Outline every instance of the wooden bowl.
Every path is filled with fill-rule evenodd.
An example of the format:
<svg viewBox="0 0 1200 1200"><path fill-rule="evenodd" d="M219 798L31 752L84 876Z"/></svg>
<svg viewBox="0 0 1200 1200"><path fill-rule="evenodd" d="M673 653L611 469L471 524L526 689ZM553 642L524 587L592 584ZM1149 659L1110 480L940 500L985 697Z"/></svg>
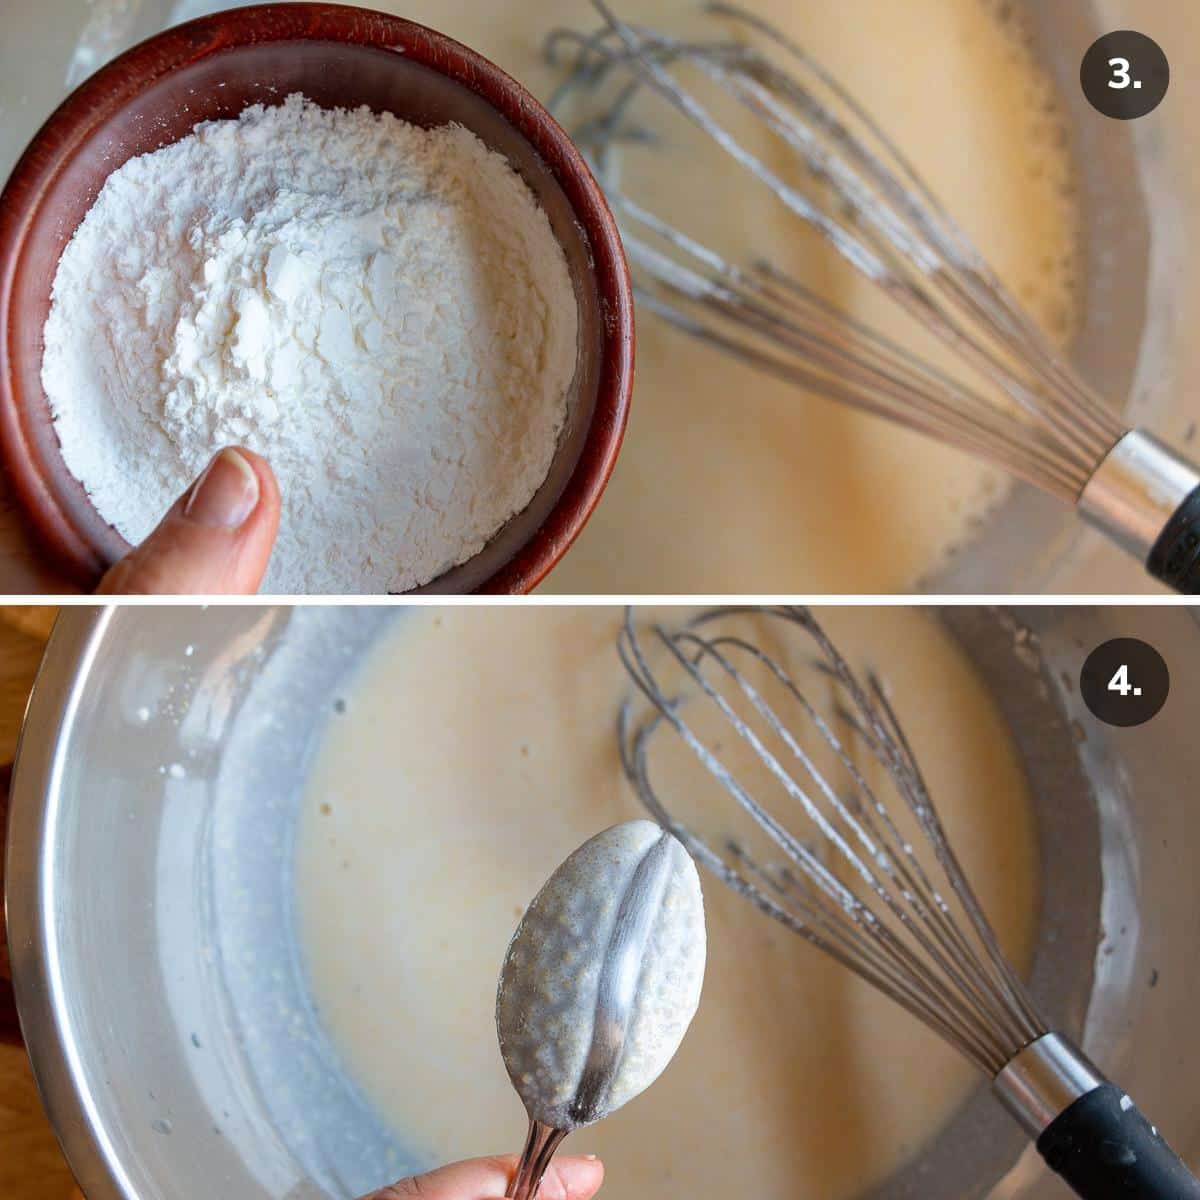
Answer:
<svg viewBox="0 0 1200 1200"><path fill-rule="evenodd" d="M528 592L568 549L597 503L616 461L626 422L633 378L633 308L628 271L614 218L581 154L553 118L521 85L468 47L416 23L364 9L332 4L296 3L237 8L173 28L129 50L83 83L42 126L14 170L0 198L0 457L46 553L86 587L129 548L123 538L105 522L63 462L40 376L51 287L61 253L110 173L129 159L183 138L201 121L235 117L251 103L277 104L297 90L324 107L369 106L425 127L458 121L507 158L538 197L564 250L576 290L580 321L579 357L565 427L549 476L526 509L510 521L476 557L444 574L423 590L439 592Z"/></svg>

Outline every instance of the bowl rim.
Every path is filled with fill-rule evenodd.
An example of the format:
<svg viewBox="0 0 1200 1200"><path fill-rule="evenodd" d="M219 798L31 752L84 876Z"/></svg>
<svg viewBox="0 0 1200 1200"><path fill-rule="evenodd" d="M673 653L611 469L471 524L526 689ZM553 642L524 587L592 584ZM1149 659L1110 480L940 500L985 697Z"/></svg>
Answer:
<svg viewBox="0 0 1200 1200"><path fill-rule="evenodd" d="M99 544L77 521L82 502L66 495L46 469L30 433L31 406L15 383L12 331L13 287L33 218L50 198L66 164L115 113L165 75L213 56L248 46L284 42L335 41L390 51L454 80L488 104L532 147L568 200L590 252L592 278L599 299L601 347L594 405L578 458L547 516L507 561L474 589L479 594L520 594L532 591L567 551L594 510L613 471L627 425L634 375L634 313L632 285L617 222L584 156L550 112L518 81L468 46L428 26L370 9L323 1L267 3L226 10L171 27L131 47L92 74L59 105L30 140L0 193L0 465L44 558L90 588L114 558L114 548L124 542L115 531L108 545ZM423 590L437 590L435 579Z"/></svg>

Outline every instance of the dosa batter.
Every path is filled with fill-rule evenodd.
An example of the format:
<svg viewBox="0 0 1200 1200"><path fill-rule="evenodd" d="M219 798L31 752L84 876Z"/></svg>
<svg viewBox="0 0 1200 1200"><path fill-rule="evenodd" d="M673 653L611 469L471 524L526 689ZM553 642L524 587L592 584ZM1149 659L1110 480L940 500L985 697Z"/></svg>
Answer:
<svg viewBox="0 0 1200 1200"><path fill-rule="evenodd" d="M588 835L641 812L620 774L614 730L616 708L628 685L614 649L619 608L503 608L414 609L396 619L355 681L316 754L298 833L295 892L300 939L319 1015L348 1070L407 1145L432 1162L520 1148L524 1115L502 1067L492 1017L497 974L516 919L558 861ZM976 1082L970 1068L898 1008L704 875L710 958L699 1013L674 1062L652 1088L610 1119L571 1138L571 1148L605 1157L609 1200L636 1200L653 1195L851 1198L893 1171L934 1135ZM1036 913L1036 855L1025 783L1003 723L965 657L932 618L912 609L840 609L819 615L854 663L870 662L884 675L956 845L1004 946L1020 967L1029 961Z"/></svg>
<svg viewBox="0 0 1200 1200"><path fill-rule="evenodd" d="M638 321L637 375L630 427L613 479L581 538L542 586L551 591L582 594L903 592L939 566L1008 487L1001 475L954 451L821 399L809 398L706 349L645 312ZM883 124L1029 310L1054 336L1066 339L1076 325L1079 254L1071 156L1057 96L1037 66L1019 22L1020 6L989 0L840 0L838 4L753 0L748 4L829 67ZM648 103L642 119L667 133L660 150L626 155L622 181L630 196L743 260L759 253L791 267L808 283L906 343L924 348L929 342L744 172L659 105ZM552 27L595 28L599 17L584 0L390 0L392 9L471 44L547 99L562 75L541 58L542 39ZM679 33L723 36L727 27L701 18L687 0L623 0L616 8L624 18ZM744 117L736 127L752 145L762 133Z"/></svg>

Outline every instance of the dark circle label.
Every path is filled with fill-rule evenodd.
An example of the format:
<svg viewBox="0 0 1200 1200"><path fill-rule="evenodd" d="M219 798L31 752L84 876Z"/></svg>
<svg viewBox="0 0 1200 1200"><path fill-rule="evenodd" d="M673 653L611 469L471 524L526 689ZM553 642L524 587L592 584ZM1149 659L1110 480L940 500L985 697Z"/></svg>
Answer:
<svg viewBox="0 0 1200 1200"><path fill-rule="evenodd" d="M1122 120L1138 119L1154 111L1163 102L1170 84L1170 66L1165 53L1153 39L1137 31L1117 31L1103 36L1094 43L1084 57L1081 69L1081 87L1092 106L1107 117Z"/></svg>
<svg viewBox="0 0 1200 1200"><path fill-rule="evenodd" d="M1081 694L1089 710L1097 719L1112 726L1129 727L1140 725L1152 719L1163 707L1168 697L1170 685L1169 671L1163 658L1153 646L1135 638L1117 638L1104 643L1091 652L1083 665L1080 681Z"/></svg>

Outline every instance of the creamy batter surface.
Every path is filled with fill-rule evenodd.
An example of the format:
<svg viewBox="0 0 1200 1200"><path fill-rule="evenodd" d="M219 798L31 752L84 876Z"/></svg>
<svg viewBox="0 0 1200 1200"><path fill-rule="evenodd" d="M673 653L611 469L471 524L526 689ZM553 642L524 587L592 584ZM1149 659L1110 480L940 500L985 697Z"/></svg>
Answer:
<svg viewBox="0 0 1200 1200"><path fill-rule="evenodd" d="M432 1162L521 1148L525 1117L500 1060L492 1014L497 976L515 922L558 862L584 839L615 822L643 815L622 777L616 753L615 714L628 685L614 649L620 609L504 607L412 610L396 618L334 714L314 760L297 837L295 879L299 935L315 1004L345 1067L406 1145ZM610 1118L573 1136L568 1146L605 1157L609 1200L633 1200L656 1195L850 1199L898 1168L935 1135L977 1082L970 1069L922 1027L824 956L703 875L710 955L699 1012L675 1060L648 1091ZM840 609L820 616L855 665L872 664L884 675L960 854L1007 951L1021 967L1031 957L1038 889L1032 816L1023 776L1003 723L965 657L931 617L910 609Z"/></svg>
<svg viewBox="0 0 1200 1200"><path fill-rule="evenodd" d="M893 592L909 590L971 536L973 527L1008 487L1005 478L960 454L754 373L685 337L646 312L638 321L637 383L629 431L614 477L586 530L543 587L566 593ZM843 0L835 4L753 0L748 5L817 57L874 113L1035 317L1059 339L1075 329L1079 272L1078 220L1069 143L1053 86L1036 64L1018 6L990 0ZM644 108L646 122L665 133L662 148L624 156L624 190L691 233L742 259L763 254L902 341L925 349L929 342L743 172L659 104ZM562 75L541 58L542 39L553 27L596 28L599 19L586 0L377 0L380 6L434 26L480 50L546 100ZM624 0L615 7L624 18L683 34L727 32L685 0ZM754 146L759 132L743 119L737 129Z"/></svg>

